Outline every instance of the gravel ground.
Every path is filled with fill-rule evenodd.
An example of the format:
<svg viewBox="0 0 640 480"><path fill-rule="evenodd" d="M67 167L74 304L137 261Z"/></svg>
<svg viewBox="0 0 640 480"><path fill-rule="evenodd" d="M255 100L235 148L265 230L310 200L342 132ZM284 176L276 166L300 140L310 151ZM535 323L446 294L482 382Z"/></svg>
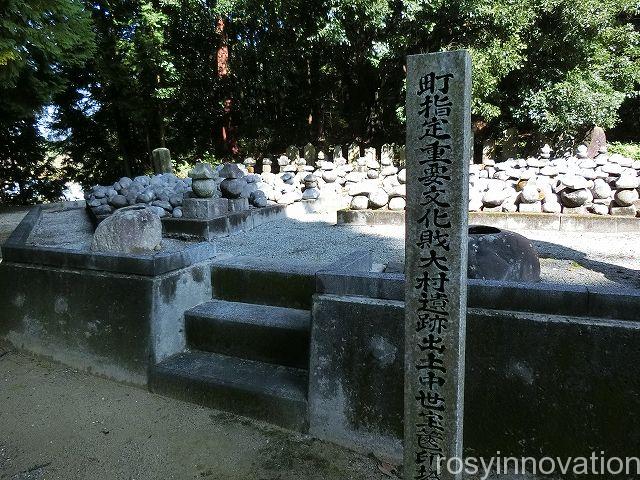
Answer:
<svg viewBox="0 0 640 480"><path fill-rule="evenodd" d="M293 261L316 263L330 263L355 250L367 250L371 252L374 263L385 264L392 262L404 263L404 228L400 226L374 226L336 225L335 214L308 214L301 218L289 218L265 224L245 233L218 240L219 252L234 255L249 255L264 258L286 258ZM541 277L544 282L577 284L596 286L621 286L640 289L640 233L609 234L589 232L571 232L520 230L519 233L531 239L541 258Z"/></svg>
<svg viewBox="0 0 640 480"><path fill-rule="evenodd" d="M379 461L333 445L228 414L149 393L144 390L97 377L12 349L6 344L0 344L0 478L16 480L112 480L182 480L193 479L226 480L377 480L389 479L378 470Z"/></svg>

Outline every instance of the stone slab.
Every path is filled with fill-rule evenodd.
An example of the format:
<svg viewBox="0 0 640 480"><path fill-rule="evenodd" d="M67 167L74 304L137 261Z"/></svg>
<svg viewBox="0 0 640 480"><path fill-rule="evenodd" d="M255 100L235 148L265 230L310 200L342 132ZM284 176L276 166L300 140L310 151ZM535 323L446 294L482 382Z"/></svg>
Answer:
<svg viewBox="0 0 640 480"><path fill-rule="evenodd" d="M213 244L202 242L188 244L183 250L166 252L160 252L146 255L99 253L28 245L26 243L42 212L48 209L58 208L56 205L34 207L19 225L2 247L4 262L10 262L73 269L103 271L108 272L149 276L156 276L186 267L193 264L213 258L216 254L216 248Z"/></svg>
<svg viewBox="0 0 640 480"><path fill-rule="evenodd" d="M206 220L227 214L229 211L229 200L222 198L209 198L205 199L197 198L185 198L182 205L184 218L201 219Z"/></svg>
<svg viewBox="0 0 640 480"><path fill-rule="evenodd" d="M228 199L228 208L230 213L241 212L249 210L249 200L246 198L239 198L235 199Z"/></svg>

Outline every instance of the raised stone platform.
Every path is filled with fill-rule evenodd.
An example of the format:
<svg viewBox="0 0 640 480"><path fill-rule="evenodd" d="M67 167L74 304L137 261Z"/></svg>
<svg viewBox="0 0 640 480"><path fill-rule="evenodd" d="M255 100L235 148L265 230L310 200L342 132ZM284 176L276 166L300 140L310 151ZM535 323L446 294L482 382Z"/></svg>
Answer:
<svg viewBox="0 0 640 480"><path fill-rule="evenodd" d="M240 232L246 232L263 223L286 216L286 206L273 204L260 208L250 207L228 213L218 215L211 218L179 218L167 217L161 218L163 226L163 235L172 238L210 241L220 237L225 237ZM212 208L209 202L206 206L194 206L202 215L209 214L213 215L222 210ZM86 209L96 226L109 215L97 216L90 209Z"/></svg>
<svg viewBox="0 0 640 480"><path fill-rule="evenodd" d="M89 248L92 228L88 221L88 231L72 232L65 236L80 238L65 245L65 238L46 238L46 233L58 231L64 237L64 224L55 229L55 222L40 223L44 214L60 213L86 216L83 206L54 204L34 207L2 247L3 260L0 266L0 303L3 307L0 317L0 334L15 345L75 367L134 384L146 384L148 367L185 348L183 311L211 298L211 262L216 253L215 246L207 242L163 241L164 251L146 255L121 255L91 252Z"/></svg>
<svg viewBox="0 0 640 480"><path fill-rule="evenodd" d="M216 238L228 236L235 233L248 231L261 224L286 216L286 207L281 205L271 205L261 208L252 208L247 210L225 214L209 220L192 218L163 218L163 233L169 237L186 238L195 238L210 241Z"/></svg>

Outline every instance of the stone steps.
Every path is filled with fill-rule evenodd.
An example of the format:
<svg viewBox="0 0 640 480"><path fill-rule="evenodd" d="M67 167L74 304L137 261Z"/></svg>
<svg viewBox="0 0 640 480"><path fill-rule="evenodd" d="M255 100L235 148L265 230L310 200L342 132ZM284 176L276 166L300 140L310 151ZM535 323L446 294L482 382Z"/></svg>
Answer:
<svg viewBox="0 0 640 480"><path fill-rule="evenodd" d="M149 387L154 392L209 407L268 422L288 429L304 432L308 431L307 380L307 371L305 370L227 356L209 352L191 351L175 355L154 366L150 371Z"/></svg>
<svg viewBox="0 0 640 480"><path fill-rule="evenodd" d="M325 266L319 265L303 265L291 262L248 257L237 257L216 262L212 267L212 283L214 297L230 301L278 306L292 308L310 310L316 287L315 274Z"/></svg>
<svg viewBox="0 0 640 480"><path fill-rule="evenodd" d="M304 369L308 369L309 347L309 340L311 321L310 311L272 306L215 300L194 307L185 313L185 328L187 343L189 348L252 360Z"/></svg>

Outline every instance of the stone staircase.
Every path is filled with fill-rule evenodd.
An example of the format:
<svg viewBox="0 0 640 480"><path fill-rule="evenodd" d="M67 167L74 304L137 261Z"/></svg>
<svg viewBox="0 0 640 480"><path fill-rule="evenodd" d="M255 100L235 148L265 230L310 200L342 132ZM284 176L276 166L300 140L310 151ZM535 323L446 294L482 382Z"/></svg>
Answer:
<svg viewBox="0 0 640 480"><path fill-rule="evenodd" d="M269 422L290 429L304 432L308 430L308 408L307 403L311 297L315 291L315 269L307 266L273 265L260 261L244 259L215 264L212 271L214 298L185 312L186 351L169 357L151 369L149 383L151 391L206 406Z"/></svg>

